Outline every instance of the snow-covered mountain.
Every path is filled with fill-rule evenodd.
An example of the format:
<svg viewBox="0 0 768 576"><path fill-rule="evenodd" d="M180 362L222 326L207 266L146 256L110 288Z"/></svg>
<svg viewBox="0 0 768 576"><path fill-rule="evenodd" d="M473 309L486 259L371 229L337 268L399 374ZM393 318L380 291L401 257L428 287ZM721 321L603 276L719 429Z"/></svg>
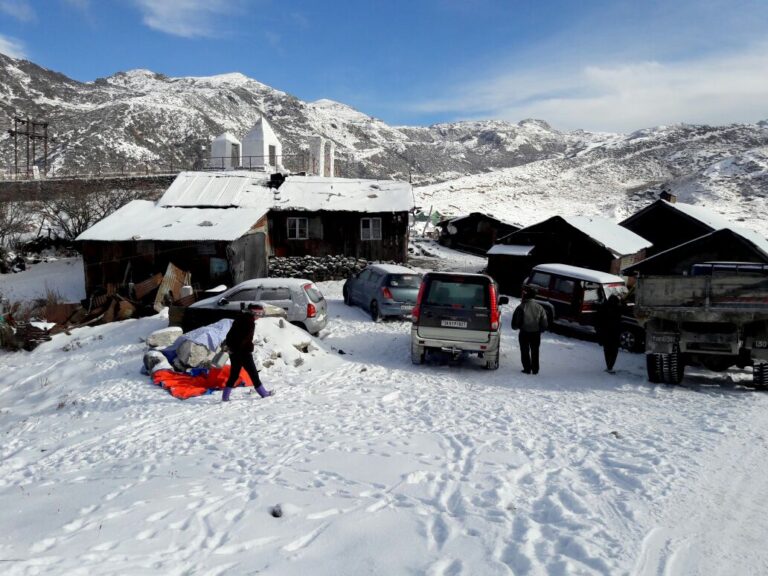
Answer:
<svg viewBox="0 0 768 576"><path fill-rule="evenodd" d="M393 126L330 99L306 102L237 73L205 77L172 78L146 70L132 70L83 84L24 60L0 56L0 104L8 126L14 114L49 121L55 140L51 145L51 163L58 172L131 169L148 164L189 167L206 154L202 147L224 130L243 136L261 114L267 117L283 143L288 168L300 169L310 136L321 135L335 141L341 175L408 179L423 187L416 192L419 204L450 214L477 208L523 224L545 212L575 212L622 216L631 212L665 186L679 193L682 200L712 205L736 219L749 222L767 218L765 198L768 191L768 122L720 127L688 125L658 127L627 134L557 131L541 120L460 122L421 127ZM13 147L5 129L0 136L0 170L11 166Z"/></svg>

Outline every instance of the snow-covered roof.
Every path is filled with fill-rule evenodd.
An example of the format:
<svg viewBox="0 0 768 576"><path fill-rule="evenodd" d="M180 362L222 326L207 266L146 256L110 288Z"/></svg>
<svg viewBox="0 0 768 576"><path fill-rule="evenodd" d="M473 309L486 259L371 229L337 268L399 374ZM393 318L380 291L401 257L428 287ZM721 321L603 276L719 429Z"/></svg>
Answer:
<svg viewBox="0 0 768 576"><path fill-rule="evenodd" d="M541 264L534 267L532 271L539 271L547 273L558 274L586 281L604 284L609 283L624 283L625 281L622 277L604 272L589 269L565 264L551 263L553 264Z"/></svg>
<svg viewBox="0 0 768 576"><path fill-rule="evenodd" d="M183 208L163 207L151 201L134 200L99 222L78 236L77 240L106 241L150 240L187 240L196 241L213 240L232 241L247 233L267 211L266 209L249 208L235 209L201 208Z"/></svg>
<svg viewBox="0 0 768 576"><path fill-rule="evenodd" d="M403 266L391 264L373 264L368 266L369 268L378 270L383 272L387 274L420 274L419 272Z"/></svg>
<svg viewBox="0 0 768 576"><path fill-rule="evenodd" d="M211 207L242 207L283 210L379 212L391 212L410 211L414 206L411 184L401 181L330 178L315 176L288 176L278 189L268 188L266 175L245 171L224 171L220 172L181 172L158 202L160 206Z"/></svg>
<svg viewBox="0 0 768 576"><path fill-rule="evenodd" d="M665 204L700 222L701 222L715 230L726 228L731 228L733 225L727 218L720 214L698 205L689 204L677 202L671 203L665 200L660 200Z"/></svg>
<svg viewBox="0 0 768 576"><path fill-rule="evenodd" d="M535 247L534 245L514 245L496 244L487 251L486 255L497 255L520 256L528 256Z"/></svg>
<svg viewBox="0 0 768 576"><path fill-rule="evenodd" d="M649 241L615 222L604 218L584 216L564 216L563 218L567 223L600 243L617 256L633 254L652 245Z"/></svg>

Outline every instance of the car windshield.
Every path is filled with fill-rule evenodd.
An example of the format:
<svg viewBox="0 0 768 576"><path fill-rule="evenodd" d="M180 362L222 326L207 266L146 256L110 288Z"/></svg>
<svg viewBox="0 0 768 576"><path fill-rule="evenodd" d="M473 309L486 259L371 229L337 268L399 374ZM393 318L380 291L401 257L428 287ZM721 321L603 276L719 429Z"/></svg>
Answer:
<svg viewBox="0 0 768 576"><path fill-rule="evenodd" d="M322 294L318 288L313 284L304 284L304 289L307 294L309 298L313 303L317 303L323 300L324 298Z"/></svg>
<svg viewBox="0 0 768 576"><path fill-rule="evenodd" d="M462 308L489 308L489 294L487 282L480 279L462 280L453 280L433 279L430 283L426 300L426 304Z"/></svg>
<svg viewBox="0 0 768 576"><path fill-rule="evenodd" d="M625 299L628 293L628 290L625 284L621 283L604 284L603 287L606 300L612 295L617 295L621 300Z"/></svg>
<svg viewBox="0 0 768 576"><path fill-rule="evenodd" d="M422 278L419 274L398 274L396 275L390 275L387 280L387 286L393 288L419 288Z"/></svg>

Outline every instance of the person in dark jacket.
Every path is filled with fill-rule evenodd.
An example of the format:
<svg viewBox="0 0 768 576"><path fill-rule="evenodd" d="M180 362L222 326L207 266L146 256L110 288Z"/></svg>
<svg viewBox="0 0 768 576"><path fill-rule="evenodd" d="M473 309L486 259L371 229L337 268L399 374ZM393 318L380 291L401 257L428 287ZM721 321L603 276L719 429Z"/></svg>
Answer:
<svg viewBox="0 0 768 576"><path fill-rule="evenodd" d="M273 395L273 391L265 389L260 380L252 355L254 348L253 341L255 329L255 322L257 315L262 312L258 305L252 304L236 317L226 336L225 341L229 354L231 364L229 377L223 390L222 401L229 401L232 388L240 377L241 369L245 369L251 379L256 390L262 398Z"/></svg>
<svg viewBox="0 0 768 576"><path fill-rule="evenodd" d="M610 373L614 373L613 368L615 364L620 346L620 340L622 316L621 302L618 296L614 294L610 296L606 302L600 306L597 312L596 323L596 330L599 342L603 348L606 367L606 372Z"/></svg>
<svg viewBox="0 0 768 576"><path fill-rule="evenodd" d="M525 286L523 290L521 304L513 311L512 328L519 331L519 341L521 357L523 368L522 372L528 374L539 374L539 353L541 333L548 328L548 322L545 310L535 299L536 291L531 287Z"/></svg>

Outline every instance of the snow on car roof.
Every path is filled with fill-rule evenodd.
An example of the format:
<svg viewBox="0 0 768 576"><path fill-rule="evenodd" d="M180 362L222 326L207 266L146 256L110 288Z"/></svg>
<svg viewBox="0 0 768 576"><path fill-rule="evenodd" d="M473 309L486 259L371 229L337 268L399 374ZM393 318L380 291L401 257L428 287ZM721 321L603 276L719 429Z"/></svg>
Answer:
<svg viewBox="0 0 768 576"><path fill-rule="evenodd" d="M613 221L604 218L583 216L563 216L564 220L570 225L576 228L603 245L617 256L633 254L645 248L652 246L651 242Z"/></svg>
<svg viewBox="0 0 768 576"><path fill-rule="evenodd" d="M266 214L266 210L254 208L226 210L214 208L185 208L163 207L146 200L134 200L100 221L78 236L77 240L108 241L150 240L158 241L191 240L213 240L232 241L245 234Z"/></svg>
<svg viewBox="0 0 768 576"><path fill-rule="evenodd" d="M528 245L514 245L496 244L489 249L486 254L490 255L528 256L535 247L536 246Z"/></svg>
<svg viewBox="0 0 768 576"><path fill-rule="evenodd" d="M534 267L531 272L538 271L547 273L558 274L578 279L602 284L613 283L625 283L625 280L619 276L603 272L565 264L551 263L553 264L541 264Z"/></svg>
<svg viewBox="0 0 768 576"><path fill-rule="evenodd" d="M419 272L403 266L391 264L371 264L367 267L369 268L378 270L388 274L420 274Z"/></svg>
<svg viewBox="0 0 768 576"><path fill-rule="evenodd" d="M181 172L157 203L162 206L209 207L244 207L281 210L384 212L410 211L414 206L413 192L410 183L400 181L333 178L314 176L288 176L279 188L267 188L268 177L263 174L245 171L223 171L219 172Z"/></svg>

